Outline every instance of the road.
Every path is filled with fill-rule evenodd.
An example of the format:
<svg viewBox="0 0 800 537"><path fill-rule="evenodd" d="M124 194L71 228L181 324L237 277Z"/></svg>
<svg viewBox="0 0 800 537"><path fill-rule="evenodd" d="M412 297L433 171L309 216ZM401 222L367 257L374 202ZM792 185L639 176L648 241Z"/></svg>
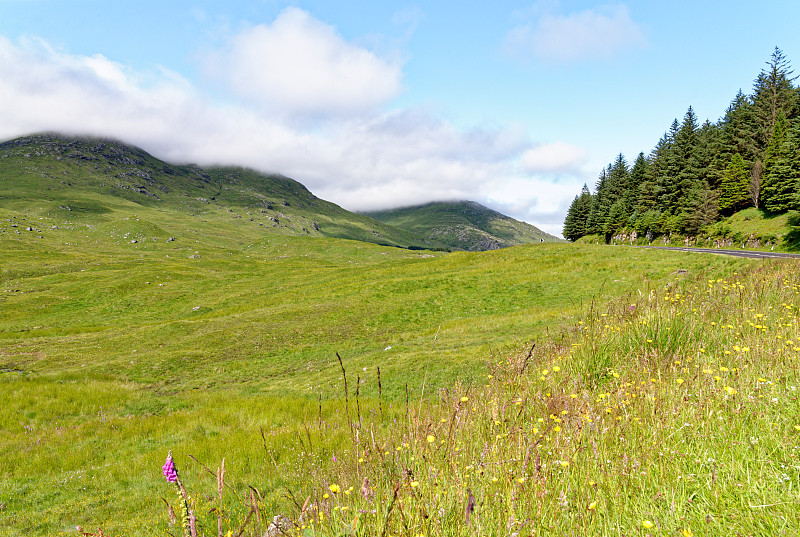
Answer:
<svg viewBox="0 0 800 537"><path fill-rule="evenodd" d="M791 258L800 259L800 254L795 254L775 252L752 251L728 249L700 248L680 247L639 246L642 248L648 248L683 251L687 252L708 253L755 259L764 259Z"/></svg>

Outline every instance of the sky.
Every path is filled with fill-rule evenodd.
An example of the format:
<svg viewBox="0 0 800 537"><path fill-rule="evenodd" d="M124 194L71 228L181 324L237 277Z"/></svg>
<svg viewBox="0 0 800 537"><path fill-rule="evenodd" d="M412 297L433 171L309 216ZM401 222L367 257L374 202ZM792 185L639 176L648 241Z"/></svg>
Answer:
<svg viewBox="0 0 800 537"><path fill-rule="evenodd" d="M640 151L648 154L664 132L692 106L700 121L717 121L740 89L747 93L777 46L800 71L800 3L793 1L578 1L452 0L409 2L235 0L0 0L0 141L44 130L107 136L137 145L157 157L175 163L238 165L283 174L301 182L316 195L352 211L377 210L445 200L472 200L560 236L566 210L585 182L592 188L603 168L621 152L631 164Z"/></svg>

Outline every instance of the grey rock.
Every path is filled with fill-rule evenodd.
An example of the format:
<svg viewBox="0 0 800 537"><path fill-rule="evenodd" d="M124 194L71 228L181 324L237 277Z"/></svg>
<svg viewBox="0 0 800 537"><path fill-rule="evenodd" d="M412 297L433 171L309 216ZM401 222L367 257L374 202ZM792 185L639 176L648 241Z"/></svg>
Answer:
<svg viewBox="0 0 800 537"><path fill-rule="evenodd" d="M288 517L281 515L276 515L268 527L263 537L277 537L289 534L293 527L293 523Z"/></svg>

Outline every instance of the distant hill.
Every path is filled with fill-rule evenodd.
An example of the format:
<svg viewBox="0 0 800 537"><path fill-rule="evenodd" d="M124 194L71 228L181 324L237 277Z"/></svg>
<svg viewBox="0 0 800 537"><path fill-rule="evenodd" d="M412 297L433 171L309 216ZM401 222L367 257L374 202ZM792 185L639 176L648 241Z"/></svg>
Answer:
<svg viewBox="0 0 800 537"><path fill-rule="evenodd" d="M217 236L221 247L228 241L253 240L266 234L332 237L414 249L490 250L518 244L555 241L559 240L528 224L512 219L473 202L431 203L424 206L365 214L356 214L315 196L299 182L278 174L265 174L249 169L233 167L205 167L167 163L136 147L111 139L69 136L56 133L41 133L0 143L0 209L25 212L35 217L77 220L90 227L128 220L147 208L148 225L170 236L170 222L177 229Z"/></svg>
<svg viewBox="0 0 800 537"><path fill-rule="evenodd" d="M240 232L291 234L334 237L409 248L428 248L432 245L411 232L392 227L365 216L349 212L330 202L317 198L300 183L284 176L231 167L207 167L169 164L156 158L139 148L114 140L45 133L15 139L0 144L0 207L20 211L34 210L41 216L83 217L98 221L125 217L138 206L159 210L165 220L195 217L229 235Z"/></svg>
<svg viewBox="0 0 800 537"><path fill-rule="evenodd" d="M381 211L362 213L368 216L397 228L403 229L421 236L432 243L439 243L449 248L470 251L495 249L522 244L544 242L561 242L559 238L548 234L525 222L521 222L471 201L460 201L456 202L435 202L417 206Z"/></svg>

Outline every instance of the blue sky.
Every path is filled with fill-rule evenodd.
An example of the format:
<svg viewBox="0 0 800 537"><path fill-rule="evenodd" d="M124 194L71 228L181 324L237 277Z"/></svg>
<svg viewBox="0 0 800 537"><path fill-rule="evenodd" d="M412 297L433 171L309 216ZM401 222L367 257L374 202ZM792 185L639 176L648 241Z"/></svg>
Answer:
<svg viewBox="0 0 800 537"><path fill-rule="evenodd" d="M302 182L315 194L352 210L368 210L448 199L471 199L558 235L567 207L584 182L593 184L602 168L621 151L631 162L640 151L649 152L674 118L680 119L691 104L700 120L717 121L740 88L747 93L776 45L800 69L800 4L791 1L717 2L457 1L422 2L304 1L196 1L0 0L0 140L47 129L112 136L139 145L160 158L178 162L237 164L285 174Z"/></svg>

